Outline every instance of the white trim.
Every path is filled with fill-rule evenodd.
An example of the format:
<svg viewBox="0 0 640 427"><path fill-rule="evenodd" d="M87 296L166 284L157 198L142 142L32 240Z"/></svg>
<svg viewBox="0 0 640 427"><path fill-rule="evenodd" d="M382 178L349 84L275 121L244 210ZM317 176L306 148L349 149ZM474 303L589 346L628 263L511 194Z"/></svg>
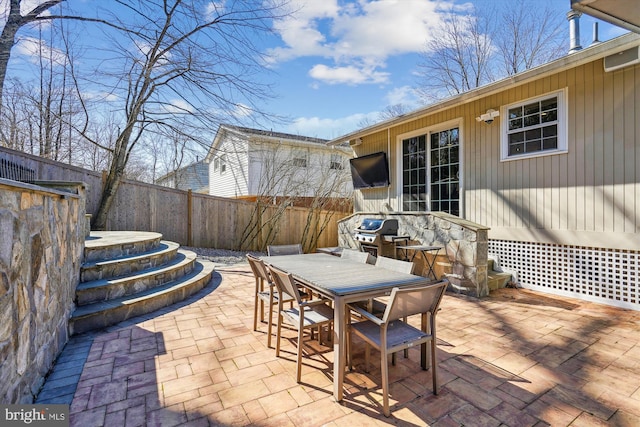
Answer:
<svg viewBox="0 0 640 427"><path fill-rule="evenodd" d="M426 139L425 143L427 155L426 163L427 175L426 179L427 191L427 210L424 212L431 212L430 171L431 160L430 139L430 134L458 127L459 141L459 210L460 218L464 218L464 138L463 125L464 121L462 116L448 121L402 134L396 136L395 176L396 182L396 211L400 212L404 212L402 203L403 191L402 141L409 138L425 135Z"/></svg>
<svg viewBox="0 0 640 427"><path fill-rule="evenodd" d="M569 118L568 109L568 87L565 88L515 102L508 105L501 106L500 159L501 162L510 161L568 153L568 122ZM509 117L508 113L509 109L529 103L551 98L556 95L558 100L557 115L557 148L552 150L545 150L532 153L527 153L509 156L508 151L508 131Z"/></svg>

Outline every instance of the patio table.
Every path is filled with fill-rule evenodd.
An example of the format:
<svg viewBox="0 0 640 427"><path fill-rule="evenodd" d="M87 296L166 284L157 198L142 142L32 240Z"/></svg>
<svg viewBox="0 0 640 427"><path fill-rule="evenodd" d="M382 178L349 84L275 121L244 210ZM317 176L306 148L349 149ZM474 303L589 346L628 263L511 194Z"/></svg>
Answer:
<svg viewBox="0 0 640 427"><path fill-rule="evenodd" d="M341 401L343 397L343 386L345 366L345 326L346 304L383 295L389 295L393 287L403 287L423 285L431 282L428 278L394 271L368 264L320 253L308 254L260 257L267 264L273 266L292 274L295 279L305 286L334 301L334 374L333 393L335 400Z"/></svg>

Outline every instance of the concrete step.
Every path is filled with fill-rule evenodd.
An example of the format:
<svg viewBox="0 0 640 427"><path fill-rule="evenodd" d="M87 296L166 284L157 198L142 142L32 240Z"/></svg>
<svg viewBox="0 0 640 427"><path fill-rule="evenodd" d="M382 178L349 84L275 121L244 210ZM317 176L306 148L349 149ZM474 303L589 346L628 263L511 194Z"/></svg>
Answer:
<svg viewBox="0 0 640 427"><path fill-rule="evenodd" d="M176 242L161 241L158 246L142 253L135 253L131 255L126 255L110 259L86 262L81 266L80 279L81 282L88 282L97 280L114 278L136 273L166 264L176 257L179 246Z"/></svg>
<svg viewBox="0 0 640 427"><path fill-rule="evenodd" d="M160 286L164 284L177 279L193 270L197 255L194 252L178 249L175 258L166 263L159 266L150 268L123 276L112 278L104 278L80 283L76 290L76 304L79 306L112 299L134 294L151 288Z"/></svg>
<svg viewBox="0 0 640 427"><path fill-rule="evenodd" d="M73 313L69 322L69 333L72 335L106 327L139 315L146 314L185 299L208 284L214 270L214 263L204 260L198 260L190 273L178 279L157 287L145 290L141 292L107 301L98 302L78 307Z"/></svg>
<svg viewBox="0 0 640 427"><path fill-rule="evenodd" d="M159 246L162 238L162 234L154 232L110 231L92 231L89 236L85 241L84 258L85 263L103 260L107 260L152 251Z"/></svg>
<svg viewBox="0 0 640 427"><path fill-rule="evenodd" d="M493 271L488 271L487 276L487 284L490 291L505 288L512 278L511 274Z"/></svg>

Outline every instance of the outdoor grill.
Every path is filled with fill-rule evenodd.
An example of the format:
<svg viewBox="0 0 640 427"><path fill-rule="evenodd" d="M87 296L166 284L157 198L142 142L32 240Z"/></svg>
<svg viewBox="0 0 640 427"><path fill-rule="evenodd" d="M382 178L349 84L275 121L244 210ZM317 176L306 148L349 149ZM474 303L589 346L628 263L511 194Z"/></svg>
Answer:
<svg viewBox="0 0 640 427"><path fill-rule="evenodd" d="M396 244L399 242L405 242L409 239L408 236L398 236L398 220L394 219L384 219L366 218L355 231L354 239L359 243L361 250L369 253L375 256L383 256L392 258L396 258Z"/></svg>

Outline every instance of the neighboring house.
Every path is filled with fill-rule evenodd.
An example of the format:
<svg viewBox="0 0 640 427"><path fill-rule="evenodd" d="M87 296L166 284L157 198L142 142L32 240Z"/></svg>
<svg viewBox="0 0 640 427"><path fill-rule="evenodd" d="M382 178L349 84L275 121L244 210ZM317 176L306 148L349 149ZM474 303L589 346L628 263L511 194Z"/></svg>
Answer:
<svg viewBox="0 0 640 427"><path fill-rule="evenodd" d="M156 180L155 184L176 189L185 190L191 190L198 193L208 193L209 189L209 185L208 164L203 160L201 160L181 168L180 168L161 177Z"/></svg>
<svg viewBox="0 0 640 427"><path fill-rule="evenodd" d="M351 141L357 156L383 151L388 154L391 184L384 188L355 191L355 211L372 212L444 211L489 228L489 253L497 254L503 266L518 273L519 283L523 287L640 310L640 58L640 35L632 33L583 49L547 64L330 141L330 145Z"/></svg>
<svg viewBox="0 0 640 427"><path fill-rule="evenodd" d="M253 200L260 198L271 200L275 203L282 198L289 200L297 199L300 205L317 197L339 199L351 199L352 189L349 175L348 160L353 152L347 147L341 146L331 147L326 145L328 140L221 124L205 160L209 165L209 194L214 196L238 198Z"/></svg>

